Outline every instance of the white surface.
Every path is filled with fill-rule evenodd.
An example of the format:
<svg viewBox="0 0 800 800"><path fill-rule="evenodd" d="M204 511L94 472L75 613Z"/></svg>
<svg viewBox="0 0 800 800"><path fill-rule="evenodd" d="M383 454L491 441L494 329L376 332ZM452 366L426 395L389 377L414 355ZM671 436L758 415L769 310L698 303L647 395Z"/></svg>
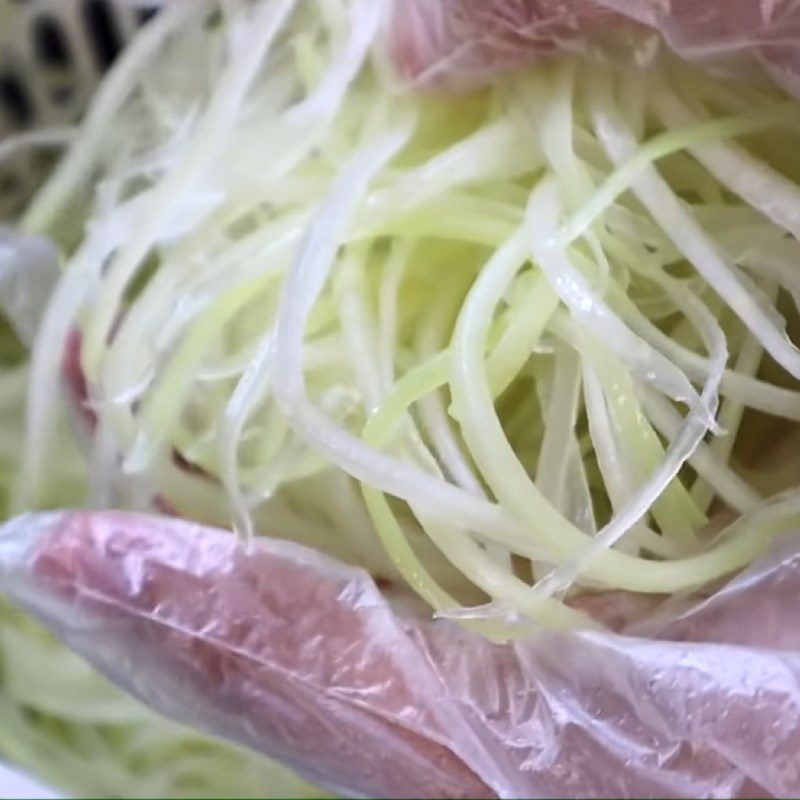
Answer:
<svg viewBox="0 0 800 800"><path fill-rule="evenodd" d="M15 799L22 798L26 800L47 800L62 797L51 790L46 789L36 782L15 771L10 768L0 764L0 798L7 799L11 798Z"/></svg>

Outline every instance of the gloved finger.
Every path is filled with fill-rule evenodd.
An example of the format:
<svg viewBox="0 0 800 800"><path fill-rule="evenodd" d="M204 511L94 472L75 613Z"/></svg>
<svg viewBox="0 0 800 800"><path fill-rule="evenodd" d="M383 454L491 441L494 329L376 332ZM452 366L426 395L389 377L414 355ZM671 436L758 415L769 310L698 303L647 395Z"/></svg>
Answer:
<svg viewBox="0 0 800 800"><path fill-rule="evenodd" d="M447 679L454 701L479 713L487 740L494 739L527 778L530 792L545 796L695 797L796 796L800 793L800 725L800 630L792 600L800 591L800 536L778 542L773 552L702 603L659 623L639 627L639 636L589 633L548 634L501 648L476 638L470 641L468 658L445 628L421 627L424 657ZM619 629L646 613L653 600L621 594L610 598L610 619ZM582 608L599 607L605 598L598 594Z"/></svg>
<svg viewBox="0 0 800 800"><path fill-rule="evenodd" d="M751 54L791 94L800 99L800 7L795 0L729 0L699 3L694 0L672 0L666 4L658 0L597 0L607 7L634 16L643 23L659 31L672 49L690 61L705 61L745 54Z"/></svg>
<svg viewBox="0 0 800 800"><path fill-rule="evenodd" d="M626 23L626 17L607 10L594 0L578 0L569 4L559 0L403 0L394 3L389 29L389 52L402 77L411 84L424 87L467 86L480 82L487 74L524 65L562 49L585 49L593 39Z"/></svg>
<svg viewBox="0 0 800 800"><path fill-rule="evenodd" d="M624 40L633 51L645 31L658 32L675 52L690 60L706 60L745 54L754 55L791 91L800 96L800 6L793 0L720 0L699 3L694 0L583 0L569 3L558 0L405 0L395 3L389 31L390 52L401 75L410 83L427 87L473 85L495 72L524 65L559 50L591 51Z"/></svg>
<svg viewBox="0 0 800 800"><path fill-rule="evenodd" d="M671 0L667 4L661 0L596 0L603 6L633 17L644 24L659 30L675 50L691 58L702 58L717 52L731 53L767 45L796 44L800 39L800 8L794 0L709 0L701 4L693 0Z"/></svg>
<svg viewBox="0 0 800 800"><path fill-rule="evenodd" d="M482 712L486 728L527 777L530 792L543 796L640 797L736 797L755 785L776 796L796 796L800 788L795 757L799 751L800 671L797 654L711 644L683 644L605 635L551 635L515 645L505 651L502 668L495 662L489 671L479 649L471 648L469 662L450 655L449 644L432 651L443 674L459 676L458 669L470 671L450 681L454 697Z"/></svg>
<svg viewBox="0 0 800 800"><path fill-rule="evenodd" d="M76 512L50 517L21 565L15 558L17 580L4 582L12 594L71 646L140 699L171 717L253 748L287 763L312 781L344 794L375 796L478 797L492 794L449 746L449 736L442 724L443 691L426 676L426 667L369 576L293 544L268 540L245 552L232 535L181 521L111 512ZM22 520L16 533L4 532L4 546L30 538L31 523Z"/></svg>

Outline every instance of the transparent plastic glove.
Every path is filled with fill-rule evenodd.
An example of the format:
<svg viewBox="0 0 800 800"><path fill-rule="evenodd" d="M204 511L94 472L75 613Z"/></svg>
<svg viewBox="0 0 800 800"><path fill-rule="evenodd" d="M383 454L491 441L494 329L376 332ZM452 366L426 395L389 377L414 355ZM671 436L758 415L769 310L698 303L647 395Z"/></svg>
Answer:
<svg viewBox="0 0 800 800"><path fill-rule="evenodd" d="M313 781L344 795L392 797L558 796L581 797L666 797L798 796L800 789L800 631L792 603L800 591L800 537L783 537L775 551L698 608L681 613L638 636L603 633L545 634L516 644L494 644L446 622L413 617L392 609L367 575L297 545L264 539L247 554L229 534L182 521L112 512L75 512L19 517L0 531L0 587L114 680L165 714L285 761ZM624 627L625 605L609 603L614 623Z"/></svg>
<svg viewBox="0 0 800 800"><path fill-rule="evenodd" d="M392 58L405 80L426 88L473 86L495 72L524 65L565 49L583 53L624 53L640 64L652 56L657 38L662 38L676 53L689 60L709 63L743 58L760 63L790 91L800 98L800 4L795 0L397 0L391 17L389 41Z"/></svg>

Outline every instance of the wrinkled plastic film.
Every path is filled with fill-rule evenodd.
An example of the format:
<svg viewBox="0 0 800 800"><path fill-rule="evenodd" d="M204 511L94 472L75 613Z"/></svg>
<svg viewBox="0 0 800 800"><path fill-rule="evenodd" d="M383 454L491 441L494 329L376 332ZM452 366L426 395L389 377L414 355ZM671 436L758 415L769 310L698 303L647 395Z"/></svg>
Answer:
<svg viewBox="0 0 800 800"><path fill-rule="evenodd" d="M796 45L800 39L800 4L795 0L726 0L722 2L697 3L693 0L597 0L598 4L617 13L631 17L643 24L659 30L678 53L691 58L708 58L717 55L749 50L755 47L778 45Z"/></svg>
<svg viewBox="0 0 800 800"><path fill-rule="evenodd" d="M394 4L388 27L388 41L393 60L404 82L425 89L471 88L494 74L541 61L554 53L568 51L617 60L639 69L655 56L661 42L684 59L707 66L750 71L753 66L763 67L788 90L800 98L800 4L795 0L728 0L714 3L689 0L447 0L401 0Z"/></svg>
<svg viewBox="0 0 800 800"><path fill-rule="evenodd" d="M788 600L800 591L800 538L784 536L773 552L699 606L658 624L658 639L643 635L580 633L549 634L511 645L497 645L447 622L404 618L390 607L367 574L293 544L267 540L245 553L230 535L187 522L111 512L78 512L20 523L5 536L5 573L18 575L11 590L58 635L118 683L164 714L283 760L315 782L349 796L639 796L794 796L800 793L800 631ZM14 548L10 539L31 541L24 529L31 524L40 531L34 545ZM635 601L621 613L635 615Z"/></svg>
<svg viewBox="0 0 800 800"><path fill-rule="evenodd" d="M469 88L482 83L493 74L525 66L562 51L586 52L609 49L614 39L637 44L644 28L591 0L567 3L560 0L535 0L531 2L507 2L503 0L404 0L394 3L388 25L388 43L393 62L402 78L414 87L440 89Z"/></svg>

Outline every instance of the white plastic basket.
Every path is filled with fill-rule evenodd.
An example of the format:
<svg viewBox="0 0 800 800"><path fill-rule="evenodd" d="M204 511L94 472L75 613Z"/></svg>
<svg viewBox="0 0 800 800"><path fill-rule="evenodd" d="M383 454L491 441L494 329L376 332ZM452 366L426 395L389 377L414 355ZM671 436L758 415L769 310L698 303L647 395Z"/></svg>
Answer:
<svg viewBox="0 0 800 800"><path fill-rule="evenodd" d="M75 123L85 109L101 76L137 28L157 10L160 0L0 0L0 138L19 130ZM0 165L0 220L14 217L53 162L53 153L37 149Z"/></svg>

